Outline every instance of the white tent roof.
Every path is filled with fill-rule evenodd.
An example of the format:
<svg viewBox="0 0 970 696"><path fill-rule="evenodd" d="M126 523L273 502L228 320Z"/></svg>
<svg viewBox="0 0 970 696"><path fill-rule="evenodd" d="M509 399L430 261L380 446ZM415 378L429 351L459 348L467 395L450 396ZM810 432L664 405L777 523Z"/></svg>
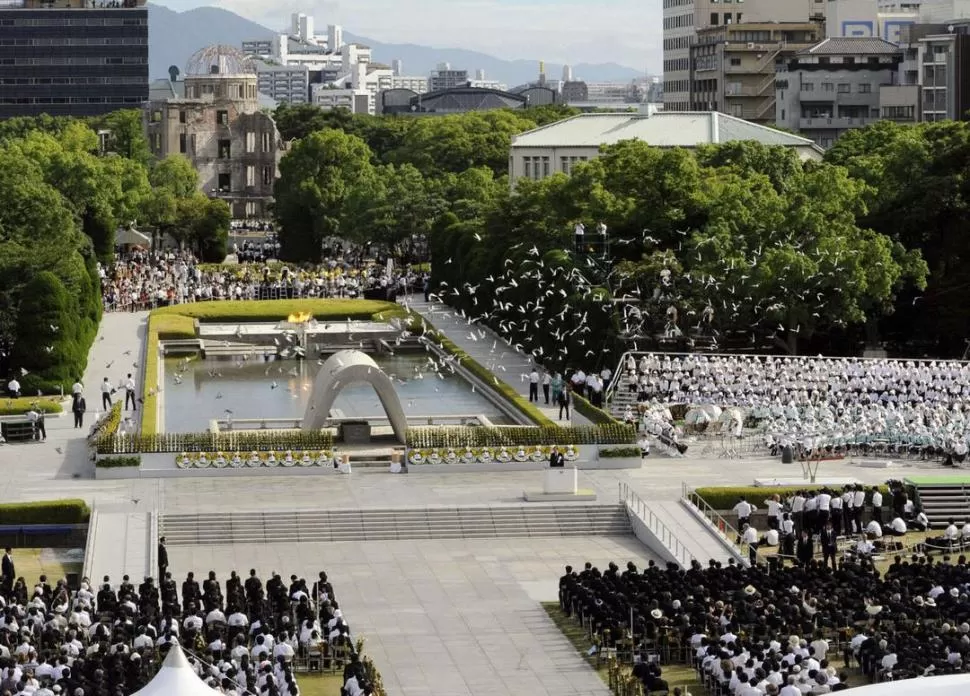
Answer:
<svg viewBox="0 0 970 696"><path fill-rule="evenodd" d="M153 679L142 689L131 696L219 696L221 693L209 687L198 677L186 658L180 646L174 645L170 650L159 671Z"/></svg>
<svg viewBox="0 0 970 696"><path fill-rule="evenodd" d="M915 678L858 687L850 690L851 696L965 696L970 693L970 674L957 674L942 676L919 678Z"/></svg>
<svg viewBox="0 0 970 696"><path fill-rule="evenodd" d="M147 235L134 229L128 228L118 230L116 237L116 244L121 245L138 245L147 247L151 246L151 238Z"/></svg>

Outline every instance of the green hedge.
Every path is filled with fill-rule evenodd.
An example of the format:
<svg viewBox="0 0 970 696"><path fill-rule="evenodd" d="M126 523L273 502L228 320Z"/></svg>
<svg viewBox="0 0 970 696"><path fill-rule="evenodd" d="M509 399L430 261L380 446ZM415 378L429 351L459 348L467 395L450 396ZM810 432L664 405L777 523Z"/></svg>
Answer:
<svg viewBox="0 0 970 696"><path fill-rule="evenodd" d="M140 466L141 462L140 456L112 456L99 459L96 464L96 468L109 468L136 467Z"/></svg>
<svg viewBox="0 0 970 696"><path fill-rule="evenodd" d="M573 406L574 410L586 418L591 422L598 425L604 425L619 424L623 422L614 418L605 410L592 405L590 401L576 393L572 391Z"/></svg>
<svg viewBox="0 0 970 696"><path fill-rule="evenodd" d="M408 447L414 449L473 447L527 446L556 444L564 445L627 444L635 441L636 433L632 427L618 424L607 426L587 426L565 427L555 425L549 426L501 426L489 428L472 426L460 427L410 427L406 437Z"/></svg>
<svg viewBox="0 0 970 696"><path fill-rule="evenodd" d="M90 516L90 509L83 499L62 499L60 500L0 504L0 525L59 524L80 524L88 521Z"/></svg>
<svg viewBox="0 0 970 696"><path fill-rule="evenodd" d="M130 436L117 436L99 441L97 452L101 454L167 453L224 451L229 452L304 450L314 450L329 449L333 447L333 436L327 431L312 432L271 430L213 433L170 433Z"/></svg>
<svg viewBox="0 0 970 696"><path fill-rule="evenodd" d="M634 457L639 458L643 455L639 447L615 447L613 448L606 448L598 450L598 456L601 458L630 458Z"/></svg>
<svg viewBox="0 0 970 696"><path fill-rule="evenodd" d="M559 427L524 396L500 379L462 350L442 333L432 328L429 332L434 336L434 341L438 343L445 351L454 356L459 364L466 368L533 422L542 427Z"/></svg>
<svg viewBox="0 0 970 696"><path fill-rule="evenodd" d="M49 397L20 397L16 398L3 398L0 402L0 416L5 416L22 415L35 408L39 412L50 414L61 413L63 409L60 401Z"/></svg>
<svg viewBox="0 0 970 696"><path fill-rule="evenodd" d="M825 486L807 484L803 486L760 487L749 486L745 487L712 487L696 488L695 493L716 510L731 510L742 495L757 508L764 508L763 501L777 493L783 499L801 490L818 490ZM866 486L866 504L871 502L870 486ZM889 491L887 486L878 486L885 497ZM842 487L828 487L833 489Z"/></svg>
<svg viewBox="0 0 970 696"><path fill-rule="evenodd" d="M394 302L357 299L294 299L290 300L261 300L217 301L183 304L158 309L152 312L152 316L180 315L197 319L203 322L273 322L285 319L288 315L309 312L316 320L371 320L377 313L385 313L389 316L402 315L404 309Z"/></svg>

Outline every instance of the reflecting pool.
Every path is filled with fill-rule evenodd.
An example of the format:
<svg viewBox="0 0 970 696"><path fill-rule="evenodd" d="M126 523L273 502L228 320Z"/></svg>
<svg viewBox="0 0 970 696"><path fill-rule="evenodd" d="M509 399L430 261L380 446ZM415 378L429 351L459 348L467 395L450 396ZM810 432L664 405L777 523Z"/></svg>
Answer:
<svg viewBox="0 0 970 696"><path fill-rule="evenodd" d="M211 419L225 419L231 411L232 419L285 418L302 418L308 403L311 387L323 361L250 358L211 357L203 359L166 358L164 365L164 431L169 432L205 432ZM484 415L497 424L509 424L510 420L460 376L445 370L440 375L434 372L425 353L372 355L376 363L392 378L407 416ZM384 417L384 412L376 393L369 384L351 384L340 392L333 407L347 417Z"/></svg>

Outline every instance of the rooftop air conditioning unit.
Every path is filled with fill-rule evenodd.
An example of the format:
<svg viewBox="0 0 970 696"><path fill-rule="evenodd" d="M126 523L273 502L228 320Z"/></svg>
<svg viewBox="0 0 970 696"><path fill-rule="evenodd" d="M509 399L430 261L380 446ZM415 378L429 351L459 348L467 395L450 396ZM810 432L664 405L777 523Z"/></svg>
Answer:
<svg viewBox="0 0 970 696"><path fill-rule="evenodd" d="M755 43L751 42L747 43L747 48L750 49L754 49L755 47Z"/></svg>

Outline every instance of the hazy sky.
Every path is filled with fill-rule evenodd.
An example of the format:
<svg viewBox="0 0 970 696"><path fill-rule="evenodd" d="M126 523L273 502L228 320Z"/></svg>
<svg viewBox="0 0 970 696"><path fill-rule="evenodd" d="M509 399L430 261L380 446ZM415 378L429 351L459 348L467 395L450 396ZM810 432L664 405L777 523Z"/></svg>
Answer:
<svg viewBox="0 0 970 696"><path fill-rule="evenodd" d="M443 48L468 48L511 59L523 58L573 64L584 62L596 63L613 61L639 69L660 70L662 21L659 0L263 0L152 0L176 10L184 10L206 5L220 6L273 29L283 29L292 11L314 15L318 33L324 33L327 24L340 24L348 31L384 42L412 43Z"/></svg>

